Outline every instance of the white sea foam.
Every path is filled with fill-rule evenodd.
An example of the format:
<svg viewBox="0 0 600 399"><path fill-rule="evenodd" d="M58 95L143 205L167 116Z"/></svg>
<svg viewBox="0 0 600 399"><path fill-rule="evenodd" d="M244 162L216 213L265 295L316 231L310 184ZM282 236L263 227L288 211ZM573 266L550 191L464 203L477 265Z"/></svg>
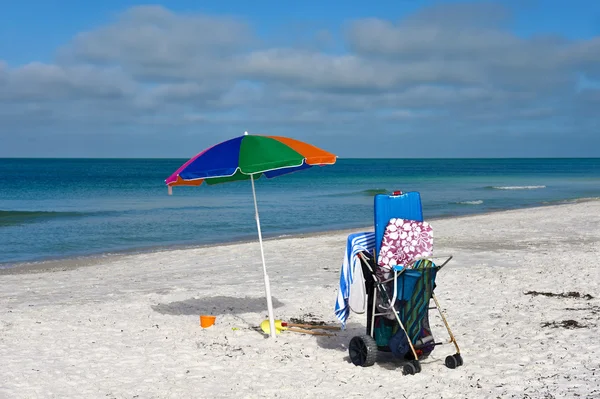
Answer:
<svg viewBox="0 0 600 399"><path fill-rule="evenodd" d="M493 189L502 190L521 190L542 189L547 187L544 185L534 185L530 186L494 186L490 187Z"/></svg>
<svg viewBox="0 0 600 399"><path fill-rule="evenodd" d="M483 204L484 201L482 200L474 200L472 201L464 201L456 202L456 204L465 205L478 205Z"/></svg>

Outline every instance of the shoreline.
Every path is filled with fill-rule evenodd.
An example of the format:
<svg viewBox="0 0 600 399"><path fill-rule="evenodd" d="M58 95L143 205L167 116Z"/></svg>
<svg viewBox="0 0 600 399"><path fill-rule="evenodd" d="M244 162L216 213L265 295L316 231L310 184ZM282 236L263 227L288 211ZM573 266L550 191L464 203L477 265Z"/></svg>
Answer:
<svg viewBox="0 0 600 399"><path fill-rule="evenodd" d="M235 246L242 244L258 243L258 235L253 239L247 239L217 243L189 245L176 245L161 247L151 247L147 249L137 250L126 250L117 252L103 253L73 257L68 257L27 262L19 262L10 267L4 268L0 268L0 276L4 275L27 274L63 271L76 269L82 267L93 266L102 263L109 263L133 256L208 248L223 248ZM283 240L324 236L335 234L351 233L364 228L358 227L356 228L342 229L305 233L292 234L266 238L262 237L264 242L277 241ZM365 230L371 227L364 227Z"/></svg>
<svg viewBox="0 0 600 399"><path fill-rule="evenodd" d="M84 267L88 267L104 263L111 263L131 256L144 255L195 249L229 247L259 241L257 236L252 239L245 239L204 244L189 244L161 246L154 246L143 249L134 249L85 255L60 257L56 258L12 263L0 263L0 276L7 275L29 274L66 271ZM453 219L460 219L502 213L508 213L522 210L539 208L558 207L580 203L600 201L598 197L588 197L561 201L557 203L552 203L508 209L504 209L461 215L450 215L428 218L427 221L433 221ZM338 229L292 234L285 234L266 238L262 237L265 242L285 240L290 239L307 238L340 234L348 234L359 231L368 231L373 229L372 225L359 227Z"/></svg>

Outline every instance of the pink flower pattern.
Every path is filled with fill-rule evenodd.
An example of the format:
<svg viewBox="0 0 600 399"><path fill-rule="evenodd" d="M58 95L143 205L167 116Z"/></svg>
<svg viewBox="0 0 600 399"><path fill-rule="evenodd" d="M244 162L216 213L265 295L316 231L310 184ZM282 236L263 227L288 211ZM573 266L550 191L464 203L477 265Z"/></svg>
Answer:
<svg viewBox="0 0 600 399"><path fill-rule="evenodd" d="M433 248L433 232L429 223L397 218L392 218L387 225L382 242L381 248L379 253L378 262L379 267L377 271L378 276L385 279L389 278L394 265L404 265L408 268L412 268L412 263L419 257L425 257L432 256Z"/></svg>

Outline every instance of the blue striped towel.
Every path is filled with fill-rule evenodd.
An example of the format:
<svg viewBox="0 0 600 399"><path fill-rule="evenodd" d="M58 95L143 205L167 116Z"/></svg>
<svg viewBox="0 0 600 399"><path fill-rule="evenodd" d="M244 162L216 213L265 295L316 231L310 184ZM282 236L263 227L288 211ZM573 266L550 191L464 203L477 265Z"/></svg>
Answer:
<svg viewBox="0 0 600 399"><path fill-rule="evenodd" d="M357 255L359 252L364 251L372 252L375 247L375 232L362 232L358 233L350 234L347 239L346 250L340 274L340 282L335 307L335 312L336 316L341 322L344 328L350 312L350 308L348 304L348 300L350 295L350 287L353 281L354 271L355 267L361 267L360 260Z"/></svg>

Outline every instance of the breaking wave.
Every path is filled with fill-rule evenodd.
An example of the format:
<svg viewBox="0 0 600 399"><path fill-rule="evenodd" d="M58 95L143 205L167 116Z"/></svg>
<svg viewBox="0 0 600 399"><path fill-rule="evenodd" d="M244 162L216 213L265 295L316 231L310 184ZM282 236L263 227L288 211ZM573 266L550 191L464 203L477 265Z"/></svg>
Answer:
<svg viewBox="0 0 600 399"><path fill-rule="evenodd" d="M544 185L532 185L530 186L490 186L484 187L488 189L501 190L525 190L542 189L547 187Z"/></svg>
<svg viewBox="0 0 600 399"><path fill-rule="evenodd" d="M464 205L479 205L483 204L484 201L482 200L474 200L472 201L464 201L456 202L453 204Z"/></svg>

